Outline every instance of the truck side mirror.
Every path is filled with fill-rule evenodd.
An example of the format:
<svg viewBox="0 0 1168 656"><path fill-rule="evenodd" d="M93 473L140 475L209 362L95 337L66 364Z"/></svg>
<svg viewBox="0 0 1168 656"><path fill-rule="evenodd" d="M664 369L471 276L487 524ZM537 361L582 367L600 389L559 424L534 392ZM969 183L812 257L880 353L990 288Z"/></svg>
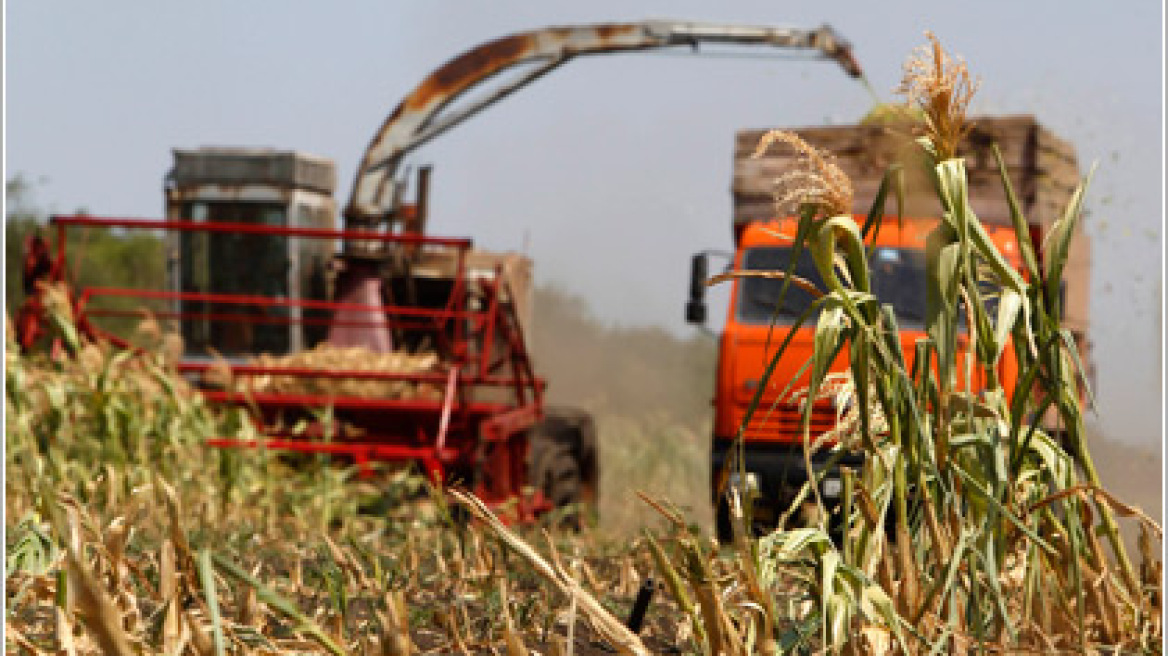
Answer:
<svg viewBox="0 0 1168 656"><path fill-rule="evenodd" d="M708 270L707 255L703 253L693 255L691 266L689 298L685 311L687 323L700 325L705 323L707 311L704 299Z"/></svg>

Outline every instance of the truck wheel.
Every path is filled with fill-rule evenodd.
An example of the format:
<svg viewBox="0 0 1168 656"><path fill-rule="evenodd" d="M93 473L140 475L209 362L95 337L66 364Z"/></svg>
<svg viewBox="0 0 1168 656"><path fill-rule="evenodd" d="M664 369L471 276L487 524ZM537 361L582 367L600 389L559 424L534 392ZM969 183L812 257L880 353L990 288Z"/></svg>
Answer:
<svg viewBox="0 0 1168 656"><path fill-rule="evenodd" d="M573 506L595 506L597 479L595 425L590 415L582 411L569 408L548 408L542 421L533 428L530 434L528 469L529 481L547 497L557 509ZM571 515L577 515L582 508L571 509ZM571 523L578 523L578 516Z"/></svg>
<svg viewBox="0 0 1168 656"><path fill-rule="evenodd" d="M734 536L733 521L730 513L729 502L724 498L715 505L715 535L720 544L732 544ZM754 538L759 538L775 530L774 522L767 522L755 516L750 526L749 537ZM762 502L756 501L752 510L756 511L762 508Z"/></svg>
<svg viewBox="0 0 1168 656"><path fill-rule="evenodd" d="M731 544L733 541L733 532L732 521L730 516L729 505L725 500L721 500L716 504L715 511L715 527L716 537L719 543L724 544Z"/></svg>

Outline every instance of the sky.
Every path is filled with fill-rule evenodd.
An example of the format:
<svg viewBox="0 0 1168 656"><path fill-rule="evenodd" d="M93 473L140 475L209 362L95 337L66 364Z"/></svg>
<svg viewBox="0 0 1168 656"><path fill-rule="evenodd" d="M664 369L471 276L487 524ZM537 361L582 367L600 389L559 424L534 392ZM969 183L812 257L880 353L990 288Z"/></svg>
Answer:
<svg viewBox="0 0 1168 656"><path fill-rule="evenodd" d="M163 181L174 148L238 145L299 150L335 159L342 204L365 146L390 110L428 73L467 48L506 34L550 25L664 18L807 27L829 24L850 42L880 100L892 102L904 61L930 29L984 81L972 107L975 114L1029 114L1077 146L1081 166L1100 165L1087 197L1085 227L1093 247L1092 332L1098 369L1098 423L1108 437L1162 449L1163 219L1163 6L1157 2L982 1L975 5L897 0L802 3L668 0L637 2L294 2L102 3L63 1L6 3L4 178L19 174L34 184L33 202L51 211L87 210L100 215L160 217ZM874 96L830 62L772 56L756 49L739 58L648 53L582 58L570 63L412 154L408 166L433 165L431 232L472 237L485 249L523 251L535 259L536 278L582 296L600 319L625 325L660 325L683 337L695 330L682 321L690 255L699 249L730 249L730 186L734 132L743 129L852 123L870 110Z"/></svg>

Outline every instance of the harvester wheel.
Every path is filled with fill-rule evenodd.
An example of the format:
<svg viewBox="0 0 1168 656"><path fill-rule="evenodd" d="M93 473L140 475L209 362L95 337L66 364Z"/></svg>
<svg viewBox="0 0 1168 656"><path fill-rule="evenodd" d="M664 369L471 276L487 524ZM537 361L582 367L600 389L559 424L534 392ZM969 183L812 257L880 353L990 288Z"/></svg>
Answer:
<svg viewBox="0 0 1168 656"><path fill-rule="evenodd" d="M595 504L598 469L597 465L595 425L589 413L569 408L547 408L544 419L531 430L528 466L529 481L547 497L557 509L566 509L572 523L577 523L582 510Z"/></svg>
<svg viewBox="0 0 1168 656"><path fill-rule="evenodd" d="M540 468L540 487L556 508L560 508L579 502L581 498L582 478L579 460L568 445L551 443L547 445Z"/></svg>

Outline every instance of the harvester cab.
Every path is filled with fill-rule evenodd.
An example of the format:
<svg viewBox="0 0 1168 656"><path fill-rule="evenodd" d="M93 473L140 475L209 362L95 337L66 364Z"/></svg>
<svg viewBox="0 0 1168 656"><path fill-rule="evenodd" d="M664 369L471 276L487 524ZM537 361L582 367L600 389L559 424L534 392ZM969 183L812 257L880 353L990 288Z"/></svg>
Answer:
<svg viewBox="0 0 1168 656"><path fill-rule="evenodd" d="M200 317L179 323L188 356L202 356L211 348L228 357L265 353L281 355L317 346L327 335L327 317L322 311L301 306L298 301L326 298L334 245L320 239L294 238L281 234L284 228L335 229L335 167L330 160L296 152L233 148L204 148L195 150L174 150L174 166L165 179L165 211L168 221L202 224L245 224L259 229L272 228L270 234L227 232L168 232L167 237L167 279L171 291L208 297L240 295L288 299L289 305L282 307L220 303L187 297L175 300L173 310ZM239 314L235 321L215 321L214 316Z"/></svg>

